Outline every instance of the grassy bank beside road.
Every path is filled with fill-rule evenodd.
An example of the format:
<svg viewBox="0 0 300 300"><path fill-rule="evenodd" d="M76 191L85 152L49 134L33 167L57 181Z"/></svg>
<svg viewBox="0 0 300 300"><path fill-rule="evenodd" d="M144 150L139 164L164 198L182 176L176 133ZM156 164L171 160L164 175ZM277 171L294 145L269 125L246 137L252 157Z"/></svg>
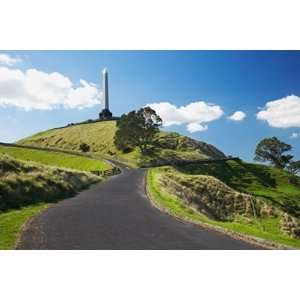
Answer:
<svg viewBox="0 0 300 300"><path fill-rule="evenodd" d="M232 161L225 162L221 162L208 164L195 164L178 167L177 170L181 173L187 175L207 175L217 178L232 188L240 192L247 193L259 197L272 204L280 207L297 217L300 217L300 177L291 174L284 170L277 169L266 165Z"/></svg>
<svg viewBox="0 0 300 300"><path fill-rule="evenodd" d="M0 249L8 249L13 248L19 231L23 223L49 205L49 203L54 203L61 199L75 195L79 191L88 187L92 184L101 181L101 177L95 176L89 173L66 169L47 166L31 162L27 162L16 159L8 155L0 154Z"/></svg>
<svg viewBox="0 0 300 300"><path fill-rule="evenodd" d="M241 234L245 236L252 237L261 238L274 243L284 245L295 248L300 248L300 240L292 238L280 231L280 218L276 217L268 218L269 217L255 218L240 218L236 217L233 221L220 221L212 219L203 214L184 202L178 197L168 192L161 186L160 177L162 174L162 168L153 168L148 171L147 178L147 188L151 198L159 208L176 217L199 224L203 224L207 226L217 228L222 231Z"/></svg>
<svg viewBox="0 0 300 300"><path fill-rule="evenodd" d="M96 182L101 180L101 178L86 172L72 171L73 170L46 166L40 164L21 161L7 155L0 154L0 212L6 210L19 208L39 202L53 202L60 198L68 197Z"/></svg>

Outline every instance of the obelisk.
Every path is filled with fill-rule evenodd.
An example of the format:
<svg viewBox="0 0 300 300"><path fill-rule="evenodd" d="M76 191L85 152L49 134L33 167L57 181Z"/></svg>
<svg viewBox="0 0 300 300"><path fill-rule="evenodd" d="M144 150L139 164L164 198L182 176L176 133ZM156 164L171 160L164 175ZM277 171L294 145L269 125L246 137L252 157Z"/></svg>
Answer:
<svg viewBox="0 0 300 300"><path fill-rule="evenodd" d="M102 72L102 78L103 94L103 109L109 109L109 103L108 86L108 73L106 67Z"/></svg>
<svg viewBox="0 0 300 300"><path fill-rule="evenodd" d="M102 70L102 106L103 108L99 115L99 118L102 120L108 120L112 118L112 114L109 109L109 102L108 77L108 73L106 68Z"/></svg>

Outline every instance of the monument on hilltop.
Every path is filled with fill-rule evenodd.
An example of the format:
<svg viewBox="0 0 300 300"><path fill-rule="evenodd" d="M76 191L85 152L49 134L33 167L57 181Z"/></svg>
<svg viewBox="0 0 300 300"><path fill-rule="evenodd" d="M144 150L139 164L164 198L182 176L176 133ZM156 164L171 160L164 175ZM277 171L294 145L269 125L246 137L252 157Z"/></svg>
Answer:
<svg viewBox="0 0 300 300"><path fill-rule="evenodd" d="M108 83L108 73L106 69L103 69L102 74L102 106L103 108L99 115L99 118L102 120L111 120L112 118L112 114L109 109L109 102Z"/></svg>

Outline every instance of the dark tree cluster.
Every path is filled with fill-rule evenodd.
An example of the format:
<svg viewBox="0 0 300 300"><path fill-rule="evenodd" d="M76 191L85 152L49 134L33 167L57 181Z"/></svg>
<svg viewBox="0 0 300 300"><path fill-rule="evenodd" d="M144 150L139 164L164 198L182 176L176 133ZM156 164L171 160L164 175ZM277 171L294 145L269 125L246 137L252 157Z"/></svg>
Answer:
<svg viewBox="0 0 300 300"><path fill-rule="evenodd" d="M115 136L114 141L116 148L124 152L127 152L137 147L139 148L142 154L146 154L150 147L153 143L158 132L160 127L162 126L162 119L158 116L154 110L149 107L145 107L136 111L132 111L127 114L123 114L120 119L117 120L117 128Z"/></svg>

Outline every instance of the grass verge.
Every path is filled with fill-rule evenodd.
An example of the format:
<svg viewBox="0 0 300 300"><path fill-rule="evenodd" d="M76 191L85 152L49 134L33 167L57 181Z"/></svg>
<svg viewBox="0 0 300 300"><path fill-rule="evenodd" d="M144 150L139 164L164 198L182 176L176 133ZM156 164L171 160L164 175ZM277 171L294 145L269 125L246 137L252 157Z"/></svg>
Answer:
<svg viewBox="0 0 300 300"><path fill-rule="evenodd" d="M18 210L11 210L7 212L0 213L0 250L7 250L15 248L17 239L21 229L23 225L28 221L35 215L39 213L43 210L47 208L50 204L44 203L39 203L37 204L28 206Z"/></svg>
<svg viewBox="0 0 300 300"><path fill-rule="evenodd" d="M300 240L291 238L288 236L280 232L279 227L279 218L261 218L252 220L250 224L235 221L233 222L224 222L212 220L185 204L178 198L166 192L159 184L159 168L154 168L147 171L147 189L150 197L160 209L178 218L198 224L202 224L221 231L234 234L235 233L239 234L251 239L253 238L261 241L266 240L269 245L281 248L281 245L285 245L294 248L300 248Z"/></svg>

